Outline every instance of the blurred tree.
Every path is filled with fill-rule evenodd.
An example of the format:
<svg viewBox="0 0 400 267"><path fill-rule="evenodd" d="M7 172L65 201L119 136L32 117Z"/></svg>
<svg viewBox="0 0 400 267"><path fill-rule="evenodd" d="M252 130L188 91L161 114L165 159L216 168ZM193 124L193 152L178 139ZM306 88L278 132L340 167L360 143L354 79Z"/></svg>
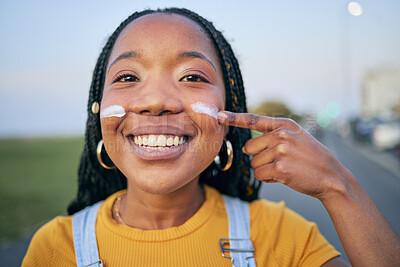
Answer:
<svg viewBox="0 0 400 267"><path fill-rule="evenodd" d="M255 114L273 117L283 117L292 119L297 122L299 122L301 118L299 115L293 113L291 109L290 109L284 104L280 102L272 101L267 101L262 103L257 107L253 109L250 109L250 112Z"/></svg>

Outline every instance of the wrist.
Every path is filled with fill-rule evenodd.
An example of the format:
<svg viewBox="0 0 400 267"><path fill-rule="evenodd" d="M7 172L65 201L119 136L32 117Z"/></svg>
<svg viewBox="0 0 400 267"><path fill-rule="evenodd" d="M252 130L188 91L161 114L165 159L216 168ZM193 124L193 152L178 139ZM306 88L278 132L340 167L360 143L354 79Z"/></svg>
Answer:
<svg viewBox="0 0 400 267"><path fill-rule="evenodd" d="M362 186L358 182L356 178L344 167L340 165L339 171L334 174L331 180L330 186L326 193L322 195L318 198L325 207L331 203L335 203L336 204L340 201L348 202L357 197L357 192L359 192Z"/></svg>

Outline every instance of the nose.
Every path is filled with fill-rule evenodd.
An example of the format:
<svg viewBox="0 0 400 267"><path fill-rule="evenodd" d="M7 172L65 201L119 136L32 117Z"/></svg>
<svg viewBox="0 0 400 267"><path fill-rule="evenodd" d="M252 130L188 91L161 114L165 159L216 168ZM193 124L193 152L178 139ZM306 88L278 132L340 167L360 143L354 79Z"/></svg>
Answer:
<svg viewBox="0 0 400 267"><path fill-rule="evenodd" d="M171 82L168 83L164 78L164 81L159 81L149 82L142 87L137 94L132 97L136 100L130 105L130 110L135 113L145 115L150 115L157 116L167 114L176 114L182 112L184 108L184 106L179 97L177 87Z"/></svg>

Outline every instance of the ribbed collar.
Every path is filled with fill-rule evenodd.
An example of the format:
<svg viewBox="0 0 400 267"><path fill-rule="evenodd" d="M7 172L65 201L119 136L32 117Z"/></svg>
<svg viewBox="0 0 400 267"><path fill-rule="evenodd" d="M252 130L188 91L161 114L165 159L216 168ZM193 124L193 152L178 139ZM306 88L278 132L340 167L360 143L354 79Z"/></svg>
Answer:
<svg viewBox="0 0 400 267"><path fill-rule="evenodd" d="M125 238L140 241L156 242L162 241L166 241L179 238L189 234L201 227L211 216L214 213L217 200L222 197L217 190L208 186L204 185L205 197L205 201L197 212L188 220L183 224L179 226L160 230L144 230L123 225L117 223L112 216L112 208L115 201L118 196L126 193L127 189L119 191L108 197L100 207L97 222L98 224L105 225L107 229Z"/></svg>

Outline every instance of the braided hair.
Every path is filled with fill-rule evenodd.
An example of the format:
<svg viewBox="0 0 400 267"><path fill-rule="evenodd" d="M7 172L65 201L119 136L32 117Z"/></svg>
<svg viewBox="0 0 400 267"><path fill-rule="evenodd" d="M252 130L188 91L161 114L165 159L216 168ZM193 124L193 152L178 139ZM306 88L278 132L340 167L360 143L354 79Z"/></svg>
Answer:
<svg viewBox="0 0 400 267"><path fill-rule="evenodd" d="M247 112L245 93L239 65L230 45L219 31L214 28L213 24L195 13L186 9L176 8L166 8L168 9L148 10L134 13L121 23L108 39L98 59L94 70L90 89L87 109L88 115L85 136L85 143L78 172L78 190L76 198L69 205L67 212L71 215L86 207L106 198L115 192L127 187L127 178L117 169L104 169L97 160L96 151L97 145L102 138L100 120L98 112L92 112L92 104L101 102L108 60L116 40L121 32L129 23L142 16L153 13L177 14L188 18L200 25L209 37L216 50L223 74L226 96L225 110L242 113ZM220 171L214 162L200 174L200 183L207 184L215 188L220 192L247 201L251 201L258 198L258 193L261 182L255 179L251 173L250 161L249 156L240 151L245 142L251 138L250 129L230 127L226 139L231 142L233 149L233 162L231 168L226 171ZM227 158L226 147L222 146L220 154L222 165L226 164ZM103 158L108 158L103 150ZM112 165L110 159L107 164Z"/></svg>

